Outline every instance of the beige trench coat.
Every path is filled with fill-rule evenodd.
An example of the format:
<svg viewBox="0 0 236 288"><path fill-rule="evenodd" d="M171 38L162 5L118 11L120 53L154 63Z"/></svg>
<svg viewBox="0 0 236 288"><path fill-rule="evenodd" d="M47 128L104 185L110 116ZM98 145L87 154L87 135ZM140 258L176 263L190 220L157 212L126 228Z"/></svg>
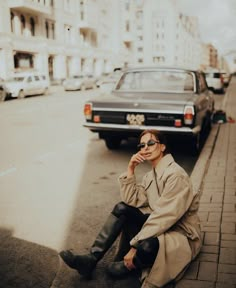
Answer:
<svg viewBox="0 0 236 288"><path fill-rule="evenodd" d="M139 208L144 213L150 213L149 217L138 234L130 241L130 245L134 246L141 240L151 237L158 237L160 246L156 260L146 276L141 288L157 287L161 287L180 276L183 271L199 252L201 247L200 228L200 221L197 212L199 204L199 197L198 193L194 193L190 179L186 172L175 162L171 154L167 154L160 161L155 168L146 174L143 178L141 184L137 184L135 176L128 178L123 173L119 178L121 198L126 204Z"/></svg>

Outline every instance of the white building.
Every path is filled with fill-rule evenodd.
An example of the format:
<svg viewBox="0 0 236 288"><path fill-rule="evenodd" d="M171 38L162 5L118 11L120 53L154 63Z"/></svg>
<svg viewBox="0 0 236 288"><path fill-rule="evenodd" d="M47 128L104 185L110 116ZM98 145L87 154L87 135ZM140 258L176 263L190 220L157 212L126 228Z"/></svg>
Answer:
<svg viewBox="0 0 236 288"><path fill-rule="evenodd" d="M59 0L55 1L51 0L0 0L0 77L7 78L14 72L20 70L33 69L50 76L51 79L62 79L70 75L89 74L99 75L109 72L122 61L122 52L123 48L118 24L120 19L119 13L113 13L119 6L119 1L99 0Z"/></svg>
<svg viewBox="0 0 236 288"><path fill-rule="evenodd" d="M141 64L149 65L151 64L174 65L195 68L201 67L202 51L198 30L198 24L196 18L182 15L179 11L175 0L0 0L0 77L7 78L19 70L33 69L48 76L52 80L61 80L71 75L92 74L96 76L110 72L116 67Z"/></svg>
<svg viewBox="0 0 236 288"><path fill-rule="evenodd" d="M146 64L173 65L186 67L199 68L201 57L201 43L198 28L198 23L196 17L190 17L182 15L178 10L178 7L174 0L147 0L145 1L136 1L135 21L134 22L135 28L133 29L135 34L134 48L135 64Z"/></svg>

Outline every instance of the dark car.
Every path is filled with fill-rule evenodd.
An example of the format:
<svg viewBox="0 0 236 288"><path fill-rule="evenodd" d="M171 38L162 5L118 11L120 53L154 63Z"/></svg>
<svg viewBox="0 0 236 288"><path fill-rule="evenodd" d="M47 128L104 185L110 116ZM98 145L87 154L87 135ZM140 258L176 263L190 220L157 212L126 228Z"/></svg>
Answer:
<svg viewBox="0 0 236 288"><path fill-rule="evenodd" d="M146 129L157 129L166 133L164 134L175 134L190 138L193 145L193 151L199 151L200 137L203 131L210 128L212 115L214 108L214 102L213 93L208 88L205 78L205 74L201 71L177 68L155 67L144 67L142 68L130 68L123 72L114 89L109 93L103 93L96 98L85 103L84 109L84 113L86 121L83 125L93 132L98 133L100 138L104 139L107 147L110 149L117 149L120 145L122 140L138 136L140 132Z"/></svg>

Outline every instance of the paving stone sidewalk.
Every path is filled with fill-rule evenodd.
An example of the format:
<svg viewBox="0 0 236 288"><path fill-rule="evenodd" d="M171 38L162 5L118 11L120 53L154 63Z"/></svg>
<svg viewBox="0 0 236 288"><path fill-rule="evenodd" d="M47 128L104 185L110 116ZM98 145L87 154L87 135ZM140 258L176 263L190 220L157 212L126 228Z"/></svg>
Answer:
<svg viewBox="0 0 236 288"><path fill-rule="evenodd" d="M201 165L206 165L205 169L198 169L204 172L204 176L202 184L194 183L194 185L199 185L201 196L199 214L201 221L203 235L203 248L198 258L194 261L184 277L175 287L180 288L236 288L236 123L228 123L224 124L218 124L214 125L210 141L215 141L213 150L209 151L207 145L204 148L202 158L205 154L205 161L201 158ZM222 107L226 112L228 117L236 118L236 80L234 77L227 93L226 105ZM192 175L193 183L195 175ZM195 169L195 174L199 170Z"/></svg>

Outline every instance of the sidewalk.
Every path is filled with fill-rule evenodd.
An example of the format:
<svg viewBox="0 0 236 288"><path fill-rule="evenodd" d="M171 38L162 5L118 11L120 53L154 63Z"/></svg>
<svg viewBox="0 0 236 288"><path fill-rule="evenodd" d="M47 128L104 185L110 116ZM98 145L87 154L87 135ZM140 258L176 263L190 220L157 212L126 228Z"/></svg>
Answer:
<svg viewBox="0 0 236 288"><path fill-rule="evenodd" d="M201 194L199 214L201 220L203 236L203 245L202 252L192 264L185 276L175 287L178 288L236 288L236 123L227 123L225 124L215 124L208 140L204 148L191 176L195 189L199 190ZM222 109L226 111L228 117L236 118L236 80L234 77L226 95L227 99L223 105ZM199 176L203 176L202 183L198 183Z"/></svg>

